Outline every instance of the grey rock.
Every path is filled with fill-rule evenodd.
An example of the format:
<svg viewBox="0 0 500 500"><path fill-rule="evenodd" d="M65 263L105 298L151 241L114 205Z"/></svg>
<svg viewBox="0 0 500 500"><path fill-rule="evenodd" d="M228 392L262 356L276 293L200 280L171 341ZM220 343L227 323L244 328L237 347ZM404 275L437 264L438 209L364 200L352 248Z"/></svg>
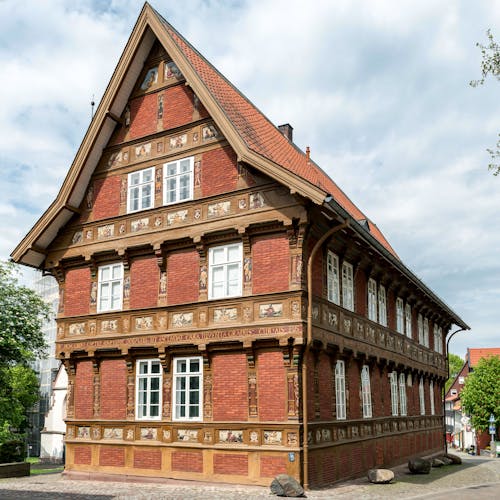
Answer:
<svg viewBox="0 0 500 500"><path fill-rule="evenodd" d="M284 474L280 474L273 480L270 487L272 493L278 496L287 497L305 497L304 490L298 481L294 478L288 475Z"/></svg>
<svg viewBox="0 0 500 500"><path fill-rule="evenodd" d="M453 461L445 456L442 456L438 457L444 464L445 465L452 465L453 463Z"/></svg>
<svg viewBox="0 0 500 500"><path fill-rule="evenodd" d="M449 454L443 455L447 458L452 461L453 464L458 465L462 464L462 461L460 457L456 455L447 453Z"/></svg>
<svg viewBox="0 0 500 500"><path fill-rule="evenodd" d="M410 459L408 463L408 467L411 473L416 474L429 474L431 467L431 463L429 460L422 458L413 458L415 459Z"/></svg>
<svg viewBox="0 0 500 500"><path fill-rule="evenodd" d="M437 467L441 467L446 464L439 458L433 458L431 463L432 467L437 468Z"/></svg>
<svg viewBox="0 0 500 500"><path fill-rule="evenodd" d="M369 469L367 476L371 483L379 484L383 484L390 483L394 478L394 472L390 470L386 469Z"/></svg>

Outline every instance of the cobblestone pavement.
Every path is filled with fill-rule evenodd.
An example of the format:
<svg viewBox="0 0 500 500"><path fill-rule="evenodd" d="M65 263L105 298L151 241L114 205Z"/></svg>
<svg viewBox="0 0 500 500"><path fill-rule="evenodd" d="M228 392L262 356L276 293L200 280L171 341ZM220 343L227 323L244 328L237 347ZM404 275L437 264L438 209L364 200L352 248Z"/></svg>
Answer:
<svg viewBox="0 0 500 500"><path fill-rule="evenodd" d="M61 473L20 478L0 479L0 498L7 500L35 499L40 500L66 500L155 499L184 500L219 499L224 500L274 498L267 487L203 483L173 480L162 484L75 480L64 479ZM459 453L464 462L461 466L452 465L432 470L430 474L417 476L408 474L406 466L393 468L397 480L392 484L384 485L372 485L364 478L343 483L328 489L308 491L306 496L311 499L337 498L362 500L367 499L449 499L451 495L453 500L488 499L500 499L500 459L492 459L484 457L471 457Z"/></svg>

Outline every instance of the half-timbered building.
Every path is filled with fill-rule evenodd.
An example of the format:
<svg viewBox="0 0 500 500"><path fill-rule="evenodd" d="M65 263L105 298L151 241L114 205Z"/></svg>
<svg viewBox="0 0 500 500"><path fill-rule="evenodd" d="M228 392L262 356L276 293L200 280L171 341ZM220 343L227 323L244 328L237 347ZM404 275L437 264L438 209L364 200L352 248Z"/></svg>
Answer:
<svg viewBox="0 0 500 500"><path fill-rule="evenodd" d="M60 285L60 308L57 320L57 354L68 370L66 473L73 476L99 474L266 484L278 473L288 473L308 486L319 486L358 475L373 466L398 464L412 455L437 453L445 445L441 393L446 374L444 342L451 325L468 326L403 264L378 228L293 141L291 125L276 127L155 10L146 3L57 197L11 255L15 261L54 274Z"/></svg>

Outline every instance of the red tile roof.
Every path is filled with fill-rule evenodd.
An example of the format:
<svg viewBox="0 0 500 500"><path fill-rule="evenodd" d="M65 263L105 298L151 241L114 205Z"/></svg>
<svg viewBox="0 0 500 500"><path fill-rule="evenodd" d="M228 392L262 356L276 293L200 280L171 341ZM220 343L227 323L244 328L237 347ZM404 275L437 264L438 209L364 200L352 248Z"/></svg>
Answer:
<svg viewBox="0 0 500 500"><path fill-rule="evenodd" d="M470 367L474 368L477 364L481 358L486 358L492 356L500 356L500 347L498 348L468 348L468 355L467 359Z"/></svg>
<svg viewBox="0 0 500 500"><path fill-rule="evenodd" d="M357 221L368 219L329 176L302 151L285 137L279 129L274 125L235 87L186 40L157 12L159 18L173 40L184 55L225 114L249 149L280 166L285 168L303 179L325 191ZM372 235L390 252L397 258L397 255L380 231L374 224L370 224L369 228Z"/></svg>

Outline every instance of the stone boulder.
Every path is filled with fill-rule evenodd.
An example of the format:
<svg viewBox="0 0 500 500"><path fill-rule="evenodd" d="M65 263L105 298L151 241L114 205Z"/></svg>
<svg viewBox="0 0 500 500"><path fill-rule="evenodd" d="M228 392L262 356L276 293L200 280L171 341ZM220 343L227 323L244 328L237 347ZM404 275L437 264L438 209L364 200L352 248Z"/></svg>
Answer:
<svg viewBox="0 0 500 500"><path fill-rule="evenodd" d="M453 461L449 458L448 457L443 455L444 456L439 456L438 459L441 460L444 464L445 465L452 465L453 463Z"/></svg>
<svg viewBox="0 0 500 500"><path fill-rule="evenodd" d="M433 458L431 464L433 468L441 467L445 465L445 463L439 458Z"/></svg>
<svg viewBox="0 0 500 500"><path fill-rule="evenodd" d="M447 453L447 454L443 456L445 457L450 460L451 460L454 465L458 465L462 464L462 461L460 457L456 455Z"/></svg>
<svg viewBox="0 0 500 500"><path fill-rule="evenodd" d="M394 472L390 470L386 469L369 469L367 476L371 483L380 484L386 484L391 482L394 478Z"/></svg>
<svg viewBox="0 0 500 500"><path fill-rule="evenodd" d="M411 473L416 474L429 474L431 469L431 461L423 458L413 458L415 459L410 459L408 463L408 467Z"/></svg>
<svg viewBox="0 0 500 500"><path fill-rule="evenodd" d="M288 475L284 474L279 474L272 482L270 488L272 493L278 496L285 497L305 497L304 490L298 481L294 478Z"/></svg>

